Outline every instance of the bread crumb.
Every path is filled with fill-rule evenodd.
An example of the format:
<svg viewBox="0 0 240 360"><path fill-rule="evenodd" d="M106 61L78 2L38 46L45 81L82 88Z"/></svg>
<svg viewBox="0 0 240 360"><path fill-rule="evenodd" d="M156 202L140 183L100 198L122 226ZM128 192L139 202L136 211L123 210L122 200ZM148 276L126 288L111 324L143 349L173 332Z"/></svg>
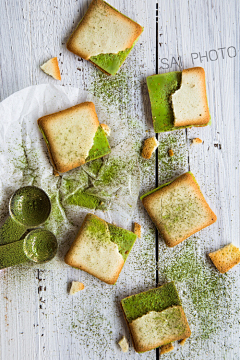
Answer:
<svg viewBox="0 0 240 360"><path fill-rule="evenodd" d="M141 156L146 159L150 159L152 155L153 152L158 148L159 144L155 137L152 137L145 140L144 143L142 151Z"/></svg>
<svg viewBox="0 0 240 360"><path fill-rule="evenodd" d="M84 284L80 282L76 281L72 281L70 290L69 294L70 292L70 295L73 295L78 292L84 289Z"/></svg>
<svg viewBox="0 0 240 360"><path fill-rule="evenodd" d="M129 345L127 340L125 336L122 337L122 338L118 343L121 348L121 349L123 352L127 352L129 349Z"/></svg>
<svg viewBox="0 0 240 360"><path fill-rule="evenodd" d="M179 341L179 342L182 347L185 343L186 341L186 340L186 338Z"/></svg>
<svg viewBox="0 0 240 360"><path fill-rule="evenodd" d="M55 58L52 58L42 65L40 66L41 70L42 70L47 74L51 76L55 79L57 80L61 80L61 76L57 57L53 57Z"/></svg>
<svg viewBox="0 0 240 360"><path fill-rule="evenodd" d="M57 172L54 168L53 173L54 176L59 176L58 170Z"/></svg>
<svg viewBox="0 0 240 360"><path fill-rule="evenodd" d="M141 238L141 225L135 222L134 225L134 231L133 232L138 236L136 237Z"/></svg>
<svg viewBox="0 0 240 360"><path fill-rule="evenodd" d="M173 350L174 348L173 344L171 343L164 345L161 347L161 350L160 355L167 353Z"/></svg>
<svg viewBox="0 0 240 360"><path fill-rule="evenodd" d="M202 143L202 140L199 138L195 138L193 139L192 140L192 144L198 144Z"/></svg>
<svg viewBox="0 0 240 360"><path fill-rule="evenodd" d="M170 149L168 150L168 154L170 157L174 156L174 153L172 149Z"/></svg>
<svg viewBox="0 0 240 360"><path fill-rule="evenodd" d="M106 136L110 136L111 130L109 126L105 124L101 124L101 126L104 131L106 135Z"/></svg>
<svg viewBox="0 0 240 360"><path fill-rule="evenodd" d="M222 273L226 273L228 271L240 262L240 249L232 244L232 242L224 247L212 253L208 254L213 263L218 270L218 271Z"/></svg>

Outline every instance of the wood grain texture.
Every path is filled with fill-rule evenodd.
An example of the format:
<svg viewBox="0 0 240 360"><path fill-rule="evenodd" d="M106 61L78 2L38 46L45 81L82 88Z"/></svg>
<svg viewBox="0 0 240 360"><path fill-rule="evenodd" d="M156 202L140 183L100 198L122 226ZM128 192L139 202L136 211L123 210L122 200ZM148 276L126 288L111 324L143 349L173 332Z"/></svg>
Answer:
<svg viewBox="0 0 240 360"><path fill-rule="evenodd" d="M188 170L193 172L207 201L218 217L217 222L193 236L172 250L166 248L160 237L159 242L159 282L173 279L178 280L178 286L192 331L192 336L183 347L178 346L178 350L169 354L169 359L240 359L239 340L240 328L237 319L239 315L239 266L230 272L226 278L222 278L207 257L207 253L231 242L239 247L239 120L239 60L239 34L237 25L239 17L239 4L233 0L226 6L218 1L212 2L183 1L171 3L163 0L159 4L159 45L158 49L159 73L184 69L195 66L203 66L206 73L207 93L212 122L212 126L177 131L160 136L159 159L159 183L162 183ZM204 143L196 145L190 144L195 137L201 138ZM171 146L176 154L171 159L167 155L167 150ZM204 335L209 327L208 338ZM176 273L176 258L178 265L178 273ZM213 283L218 284L214 289ZM196 289L192 284L197 283Z"/></svg>
<svg viewBox="0 0 240 360"><path fill-rule="evenodd" d="M16 267L6 270L2 273L1 299L4 304L0 312L0 321L1 325L0 340L1 346L0 357L11 360L34 359L126 359L117 343L124 334L131 343L130 336L118 303L124 297L154 287L156 283L155 244L155 232L153 223L147 218L139 200L133 220L139 222L143 228L143 236L136 243L130 254L116 285L112 287L81 271L70 268L59 271L26 270ZM17 42L12 55L18 57L21 67L15 74L17 81L13 84L7 74L12 67L12 60L8 63L1 61L1 71L8 80L1 89L1 99L26 86L45 83L68 85L87 89L104 100L107 108L114 102L121 118L127 119L134 146L139 151L144 137L153 135L148 97L145 82L145 77L155 72L155 61L156 57L155 42L156 27L155 18L155 1L143 1L134 2L113 0L109 3L145 27L144 33L117 75L113 78L104 75L91 64L83 60L66 50L66 41L88 8L90 1L81 0L72 2L59 0L40 2L36 0L30 1L26 11L28 19L25 29L19 16L22 11L22 5L4 1L4 22L1 27L6 43L11 41ZM155 157L146 162L138 156L143 176L141 194L153 187L155 182ZM38 66L53 56L58 57L62 78L60 83L42 72ZM79 280L85 284L84 291L74 296L68 295L68 285L73 280ZM156 359L156 350L140 356L144 359ZM127 358L134 359L138 358L131 344ZM9 51L4 57L9 58ZM16 41L19 36L21 43ZM9 31L14 26L14 32ZM29 48L29 54L24 50Z"/></svg>
<svg viewBox="0 0 240 360"><path fill-rule="evenodd" d="M187 317L191 325L192 336L183 347L175 344L175 350L166 356L170 359L222 359L235 360L240 359L239 344L240 332L239 321L239 266L219 280L217 272L205 254L231 242L239 247L239 114L239 2L234 0L225 3L219 0L203 2L193 1L109 0L109 3L145 27L139 41L115 78L109 78L98 71L92 64L79 58L66 50L66 41L88 8L90 0L67 1L53 0L18 2L11 0L1 0L0 45L0 100L27 86L43 83L68 85L88 90L104 100L107 108L114 101L121 117L127 119L135 148L140 151L144 138L153 135L150 107L145 79L156 72L156 54L158 49L158 73L196 66L203 66L206 72L207 89L212 125L202 129L181 130L159 135L160 145L158 152L158 180L159 185L186 171L192 170L206 198L218 217L217 223L197 234L173 249L168 249L159 237L158 274L160 284L171 277L175 261L185 250L194 259L196 270L205 273L203 280L199 273L189 281L184 280L185 269L174 274ZM143 226L143 236L136 243L126 263L116 286L111 287L80 271L70 268L61 272L51 271L25 270L17 266L0 273L0 300L0 358L4 360L41 359L126 359L117 344L123 334L131 342L129 333L119 307L119 301L124 297L155 286L155 229L139 200L134 219ZM208 315L202 301L210 294L207 284L212 284L212 276L217 284L217 302L210 297L210 304L220 307L214 323L217 332L206 339L201 336L204 320L195 309L202 309L202 313ZM140 195L155 187L155 156L149 161L139 158L142 174L142 184ZM58 57L62 78L60 83L42 72L38 66L53 56ZM86 289L73 297L68 295L68 284L74 279L84 283ZM128 359L156 359L156 351L137 356L131 345ZM200 137L204 143L199 145L190 145L193 137ZM191 290L191 283L195 283L205 296ZM166 152L172 147L174 155L171 159ZM156 29L158 25L158 47L156 50ZM196 302L192 302L193 294L198 295ZM156 21L156 5L158 5L158 23Z"/></svg>

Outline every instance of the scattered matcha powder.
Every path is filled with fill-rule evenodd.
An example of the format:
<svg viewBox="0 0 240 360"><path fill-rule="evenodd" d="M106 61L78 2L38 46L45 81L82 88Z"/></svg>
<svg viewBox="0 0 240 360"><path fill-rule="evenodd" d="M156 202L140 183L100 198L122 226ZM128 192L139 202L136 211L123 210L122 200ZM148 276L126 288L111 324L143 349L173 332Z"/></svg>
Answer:
<svg viewBox="0 0 240 360"><path fill-rule="evenodd" d="M193 311L197 312L197 317L192 319L195 327L199 321L198 337L202 339L207 339L221 330L232 322L231 313L231 305L232 299L229 291L232 287L233 283L233 279L226 274L222 275L215 270L207 260L206 256L199 254L199 248L195 239L184 240L181 251L177 250L175 254L173 253L166 255L168 248L163 253L163 260L160 255L159 268L159 273L163 275L162 281L174 281L182 285L179 287L187 289L185 295L190 297Z"/></svg>

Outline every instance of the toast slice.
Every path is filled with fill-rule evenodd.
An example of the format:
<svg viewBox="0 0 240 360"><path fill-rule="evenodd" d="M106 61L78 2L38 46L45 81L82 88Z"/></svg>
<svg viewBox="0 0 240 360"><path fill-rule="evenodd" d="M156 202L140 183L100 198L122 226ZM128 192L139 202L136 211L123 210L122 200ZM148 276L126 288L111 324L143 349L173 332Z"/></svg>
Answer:
<svg viewBox="0 0 240 360"><path fill-rule="evenodd" d="M148 351L160 346L167 344L172 341L188 338L191 333L186 317L184 313L178 293L173 282L164 285L158 288L149 290L145 292L130 296L121 301L121 306L133 340L134 349L138 352L143 352Z"/></svg>
<svg viewBox="0 0 240 360"><path fill-rule="evenodd" d="M209 256L212 261L217 269L222 273L226 273L228 271L240 262L240 249L231 243L224 247L212 253L209 253Z"/></svg>
<svg viewBox="0 0 240 360"><path fill-rule="evenodd" d="M200 125L202 126L207 125L210 120L210 115L208 105L206 92L205 73L204 69L200 67L196 67L188 69L182 71L182 78L181 85L180 89L173 93L171 97L174 115L174 126L179 127L191 125Z"/></svg>
<svg viewBox="0 0 240 360"><path fill-rule="evenodd" d="M46 142L54 168L58 172L63 173L82 165L88 161L104 156L110 152L110 148L105 134L99 123L94 104L91 102L85 102L80 104L59 112L45 116L39 119L38 120L38 125Z"/></svg>
<svg viewBox="0 0 240 360"><path fill-rule="evenodd" d="M83 223L74 241L65 257L65 262L71 266L85 271L103 281L109 284L115 284L131 249L137 237L134 233L110 224L93 214L88 214L85 218Z"/></svg>
<svg viewBox="0 0 240 360"><path fill-rule="evenodd" d="M41 70L42 70L47 74L51 76L55 79L57 80L61 80L61 76L57 57L53 57L55 58L52 58L42 65L40 66Z"/></svg>
<svg viewBox="0 0 240 360"><path fill-rule="evenodd" d="M77 55L92 62L100 69L109 75L114 75L125 60L143 30L141 26L135 22L119 12L103 0L93 0L88 9L85 15L79 24L77 28L73 33L67 43L67 49Z"/></svg>
<svg viewBox="0 0 240 360"><path fill-rule="evenodd" d="M144 206L153 221L166 242L167 246L172 247L178 244L193 234L210 225L216 221L216 216L207 203L193 175L189 172L182 175L173 181L164 185L141 197Z"/></svg>
<svg viewBox="0 0 240 360"><path fill-rule="evenodd" d="M151 106L152 115L154 130L157 133L176 130L180 128L185 128L195 126L205 126L210 124L210 116L207 102L205 78L205 73L203 68L198 67L185 70L166 73L162 74L158 74L147 77L147 84Z"/></svg>

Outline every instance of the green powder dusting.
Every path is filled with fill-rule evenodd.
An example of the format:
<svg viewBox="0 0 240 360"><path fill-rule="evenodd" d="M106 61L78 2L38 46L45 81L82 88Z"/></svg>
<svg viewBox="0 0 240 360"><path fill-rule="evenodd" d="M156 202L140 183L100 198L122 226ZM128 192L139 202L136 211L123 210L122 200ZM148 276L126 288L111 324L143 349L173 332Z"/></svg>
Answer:
<svg viewBox="0 0 240 360"><path fill-rule="evenodd" d="M88 163L83 165L82 168L90 177L95 178L98 174L99 171L103 164L103 162L102 158L101 158L94 160Z"/></svg>
<svg viewBox="0 0 240 360"><path fill-rule="evenodd" d="M97 179L94 183L96 185L115 185L115 187L118 183L119 187L121 184L125 185L127 180L129 176L133 171L135 166L136 166L136 161L135 159L127 161L124 159L119 158L121 157L111 157L113 158L109 158L108 162L102 167L99 173L99 175Z"/></svg>
<svg viewBox="0 0 240 360"><path fill-rule="evenodd" d="M131 85L131 76L125 72L121 71L113 77L110 77L102 73L95 69L92 74L91 80L90 91L93 95L101 99L104 104L105 108L116 104L116 108L120 108L121 109L125 107L129 104L130 100L130 94L129 96Z"/></svg>
<svg viewBox="0 0 240 360"><path fill-rule="evenodd" d="M88 215L87 221L85 226L89 235L98 240L104 242L109 242L110 244L110 235L107 223L103 220L93 215Z"/></svg>
<svg viewBox="0 0 240 360"><path fill-rule="evenodd" d="M180 130L172 133L163 133L159 135L158 159L159 175L159 184L162 184L182 174L183 173L188 171L188 151L187 147L185 130ZM171 148L174 152L174 156L170 157L168 152Z"/></svg>
<svg viewBox="0 0 240 360"><path fill-rule="evenodd" d="M59 192L55 192L55 193L49 195L51 203L51 211L50 215L48 219L45 223L44 226L47 230L52 231L55 235L56 236L60 234L61 232L61 225L67 221L66 216L60 200Z"/></svg>
<svg viewBox="0 0 240 360"><path fill-rule="evenodd" d="M165 280L169 281L171 280L182 283L181 287L186 287L192 302L193 309L197 312L198 321L200 322L200 332L199 336L203 339L207 339L214 333L220 331L223 327L224 316L226 315L231 302L229 295L229 290L231 287L231 281L228 275L222 275L211 268L206 259L197 254L197 244L192 241L194 240L186 240L181 251L176 253L173 259L174 260L165 261L161 265L161 259L159 265L159 271L164 274Z"/></svg>

